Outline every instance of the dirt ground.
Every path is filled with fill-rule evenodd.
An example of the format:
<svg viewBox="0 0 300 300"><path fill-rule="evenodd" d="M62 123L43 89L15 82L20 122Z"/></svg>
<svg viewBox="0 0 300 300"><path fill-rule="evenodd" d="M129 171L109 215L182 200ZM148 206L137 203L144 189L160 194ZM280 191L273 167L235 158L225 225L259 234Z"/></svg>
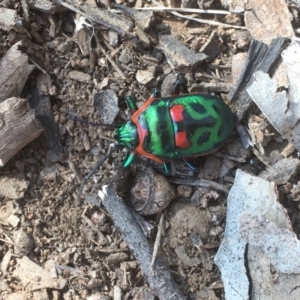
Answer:
<svg viewBox="0 0 300 300"><path fill-rule="evenodd" d="M10 47L19 41L23 40L22 51L30 58L29 63L38 65L30 75L21 96L34 103L36 96L37 77L44 71L52 78L46 94L52 113L48 129L14 156L0 171L1 176L25 180L28 184L24 196L19 199L11 199L0 195L0 260L2 264L0 283L0 299L106 299L125 299L155 299L140 270L138 263L98 198L98 189L111 182L124 159L126 153L122 149L115 152L85 184L80 199L78 194L82 179L108 152L113 142L114 129L78 122L70 118L70 113L89 122L122 124L129 119L130 113L125 101L126 96L131 95L139 106L151 96L154 88L160 88L164 96L170 94L176 77L159 43L159 36L167 32L196 52L202 51L208 58L196 67L191 66L184 71L190 92L205 91L205 85L220 86L214 94L226 101L226 96L233 82L231 60L233 55L248 50L251 39L248 31L188 21L164 12L155 12L155 21L146 32L146 41L134 30L124 39L100 24L87 22L84 31L90 40L81 40L78 30L76 13L66 9L51 14L37 10L29 9L29 24L25 19L21 4L17 1L4 1L0 6L16 10L21 26L8 31L0 30L0 57L4 56ZM171 175L166 180L171 186L174 200L164 211L165 223L158 255L169 268L174 279L188 299L225 299L220 273L213 260L222 238L226 222L226 192L217 189L200 187L172 182ZM225 145L215 154L197 158L193 162L197 168L195 173L182 162L175 162L172 168L172 175L187 179L204 179L216 182L227 191L231 187L237 167L257 173L265 168L249 148L244 149L235 130ZM38 290L31 287L32 280L20 279L15 272L23 272L29 278L33 275L15 266L25 257L36 265L50 271L54 269L57 287L50 280ZM279 187L281 201L289 213L296 233L299 232L299 203L290 199L290 186L298 181L294 179L288 183ZM207 19L243 27L243 15L208 15ZM144 217L150 227L149 242L154 243L161 212ZM163 174L160 167L140 157L132 169L155 168L159 174ZM206 9L223 9L219 1L208 1ZM128 181L124 194L126 199L130 192L132 182ZM262 120L262 116L256 109L249 111ZM27 268L32 268L29 263L23 261ZM234 162L229 156L239 158ZM128 6L135 6L130 0Z"/></svg>

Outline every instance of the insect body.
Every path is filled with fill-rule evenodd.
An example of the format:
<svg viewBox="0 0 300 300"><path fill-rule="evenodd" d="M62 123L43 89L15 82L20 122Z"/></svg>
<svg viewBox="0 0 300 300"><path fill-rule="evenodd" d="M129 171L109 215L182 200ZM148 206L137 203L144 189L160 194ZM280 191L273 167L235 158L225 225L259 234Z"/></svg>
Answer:
<svg viewBox="0 0 300 300"><path fill-rule="evenodd" d="M130 120L115 131L115 138L117 143L131 150L124 161L124 167L129 167L137 155L141 155L146 157L159 163L164 163L174 159L205 155L219 148L225 141L232 132L234 125L234 119L233 114L228 106L223 102L209 95L197 94L190 94L178 96L172 96L164 98L159 98L160 94L156 91L153 98L148 99L138 110L131 96L127 98L127 102L131 111L133 114Z"/></svg>

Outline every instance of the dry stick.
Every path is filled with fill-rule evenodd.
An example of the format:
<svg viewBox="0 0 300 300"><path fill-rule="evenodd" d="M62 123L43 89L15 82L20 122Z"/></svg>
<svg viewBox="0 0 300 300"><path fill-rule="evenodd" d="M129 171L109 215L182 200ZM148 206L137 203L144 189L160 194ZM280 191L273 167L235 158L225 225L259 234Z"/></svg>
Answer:
<svg viewBox="0 0 300 300"><path fill-rule="evenodd" d="M4 242L5 243L13 246L22 247L21 245L13 243L14 242L7 241L1 238L0 237L0 241Z"/></svg>
<svg viewBox="0 0 300 300"><path fill-rule="evenodd" d="M153 268L154 266L158 251L158 250L160 243L163 227L164 219L164 215L162 212L160 219L158 227L158 230L154 246L152 258L151 263L150 269L151 268L150 272L152 273L154 270Z"/></svg>
<svg viewBox="0 0 300 300"><path fill-rule="evenodd" d="M246 159L241 157L239 158L240 157L235 157L228 155L218 152L212 154L214 155L214 156L227 159L230 160L242 163L246 162Z"/></svg>
<svg viewBox="0 0 300 300"><path fill-rule="evenodd" d="M163 264L156 261L153 266L153 272L151 272L152 248L143 233L141 228L130 210L125 204L123 200L119 197L111 186L108 186L99 191L99 195L103 200L102 202L125 241L134 254L139 263L142 272L147 281L154 292L161 300L167 299L184 300L185 298L183 294L171 276L169 270Z"/></svg>
<svg viewBox="0 0 300 300"><path fill-rule="evenodd" d="M177 184L183 184L187 185L196 186L214 189L215 190L223 192L226 194L230 193L229 192L229 188L227 186L213 182L213 181L202 179L193 179L172 177L168 180L170 180L170 182Z"/></svg>
<svg viewBox="0 0 300 300"><path fill-rule="evenodd" d="M43 74L48 75L50 74L44 69L36 62L30 57L29 56L29 61L33 64L34 64L35 67L40 70Z"/></svg>
<svg viewBox="0 0 300 300"><path fill-rule="evenodd" d="M172 12L173 15L183 18L200 23L202 23L216 26L220 26L229 28L233 28L246 30L246 27L241 26L231 25L219 22L208 20L201 19L197 18L194 18L183 15L176 12Z"/></svg>
<svg viewBox="0 0 300 300"><path fill-rule="evenodd" d="M178 12L171 12L173 15L193 21L206 24L217 26L221 26L229 28L233 28L246 30L246 27L241 26L231 25L219 22L208 20L201 19L197 18L194 18L179 14ZM160 3L159 5L155 0L152 0L152 4L153 3L158 6L161 7Z"/></svg>
<svg viewBox="0 0 300 300"><path fill-rule="evenodd" d="M201 9L183 8L173 8L161 6L157 6L159 7L150 7L136 8L137 10L154 11L166 11L185 12L189 13L208 14L222 14L226 15L230 14L230 12L223 10L209 10ZM159 5L158 3L157 5Z"/></svg>
<svg viewBox="0 0 300 300"><path fill-rule="evenodd" d="M113 67L122 78L123 79L125 80L126 78L125 74L122 71L117 65L107 52L105 50L100 43L99 39L96 36L97 45L105 56L109 61Z"/></svg>

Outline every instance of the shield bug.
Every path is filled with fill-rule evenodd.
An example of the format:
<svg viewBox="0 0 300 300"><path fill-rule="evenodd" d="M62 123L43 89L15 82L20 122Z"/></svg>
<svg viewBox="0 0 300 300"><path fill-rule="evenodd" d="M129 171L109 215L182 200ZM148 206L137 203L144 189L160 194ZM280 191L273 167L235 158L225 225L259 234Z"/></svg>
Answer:
<svg viewBox="0 0 300 300"><path fill-rule="evenodd" d="M184 86L185 80L183 75L179 74L172 93L170 97L161 98L159 90L155 90L153 96L146 101L139 109L131 97L127 97L126 99L132 115L130 120L116 130L114 137L117 143L121 146L125 147L129 150L123 165L126 168L130 166L137 155L141 155L159 163L164 164L165 170L168 171L168 167L167 162L175 159L192 157L205 155L214 151L221 147L233 130L234 124L234 117L229 107L222 101L210 95L198 94L189 94L179 95L181 86Z"/></svg>

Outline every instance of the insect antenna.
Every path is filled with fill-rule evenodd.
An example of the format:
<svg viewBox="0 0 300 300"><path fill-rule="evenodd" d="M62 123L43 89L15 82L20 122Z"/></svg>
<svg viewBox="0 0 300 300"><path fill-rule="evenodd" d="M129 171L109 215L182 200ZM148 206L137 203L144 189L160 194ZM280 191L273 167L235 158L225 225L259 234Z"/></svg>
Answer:
<svg viewBox="0 0 300 300"><path fill-rule="evenodd" d="M119 145L114 145L114 147L111 147L108 154L101 160L97 163L97 164L83 179L80 186L78 193L77 199L79 200L82 193L85 182L90 178L105 161L115 152L121 148ZM113 124L99 123L92 122L84 120L76 116L75 113L70 111L68 114L69 118L75 121L86 124L98 126L103 126L116 128L120 128L122 125Z"/></svg>
<svg viewBox="0 0 300 300"><path fill-rule="evenodd" d="M81 185L79 189L77 198L79 201L85 183L97 170L112 154L121 148L119 145L114 145L114 146L110 148L109 152L103 159L99 161L95 167L83 178Z"/></svg>

